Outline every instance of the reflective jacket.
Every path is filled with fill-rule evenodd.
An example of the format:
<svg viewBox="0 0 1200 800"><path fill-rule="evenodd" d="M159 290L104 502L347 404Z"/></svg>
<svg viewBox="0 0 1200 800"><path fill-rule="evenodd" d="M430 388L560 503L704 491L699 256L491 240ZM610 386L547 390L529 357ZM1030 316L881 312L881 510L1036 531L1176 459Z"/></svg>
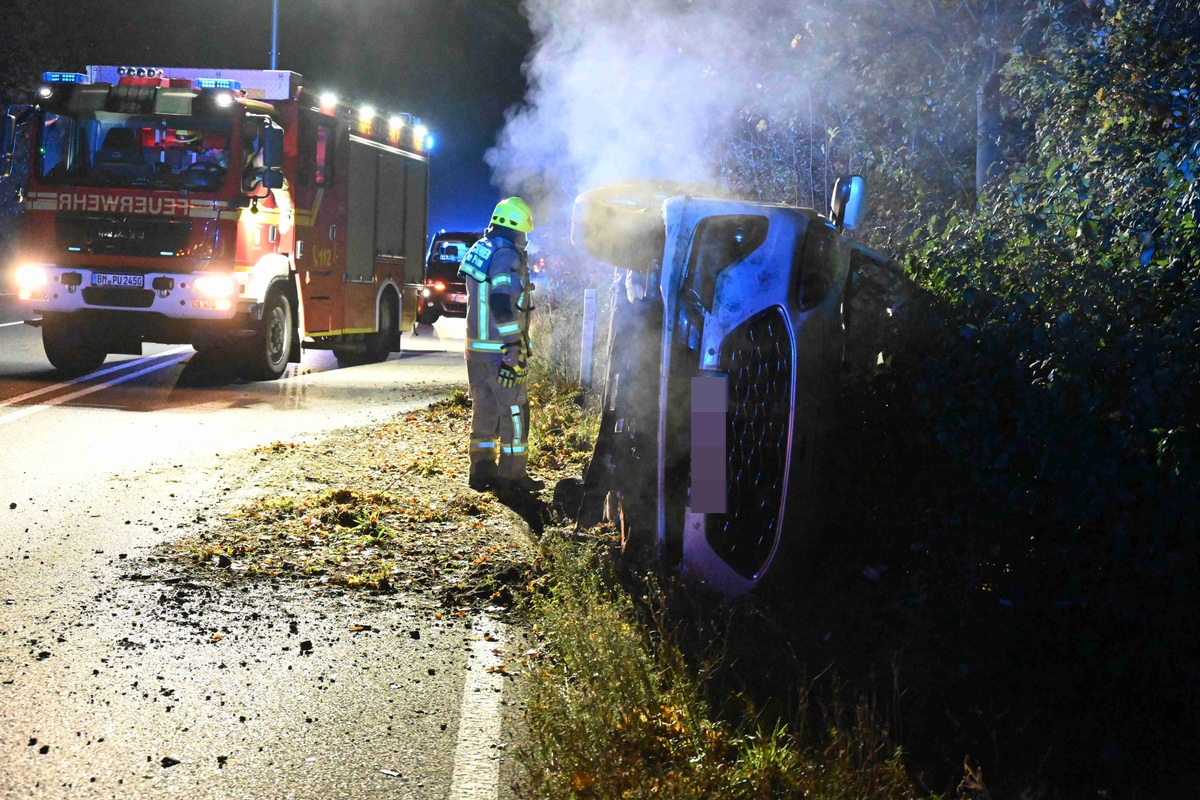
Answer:
<svg viewBox="0 0 1200 800"><path fill-rule="evenodd" d="M501 355L508 346L520 346L526 337L526 320L520 309L528 307L526 294L527 276L526 255L509 239L494 234L478 240L465 255L458 274L466 281L468 296L466 323L466 356L478 358Z"/></svg>

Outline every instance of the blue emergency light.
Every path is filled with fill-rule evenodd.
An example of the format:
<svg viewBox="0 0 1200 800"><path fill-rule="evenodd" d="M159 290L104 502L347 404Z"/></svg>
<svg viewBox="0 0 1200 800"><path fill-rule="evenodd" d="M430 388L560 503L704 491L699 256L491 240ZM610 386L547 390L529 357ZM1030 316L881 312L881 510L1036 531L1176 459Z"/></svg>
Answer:
<svg viewBox="0 0 1200 800"><path fill-rule="evenodd" d="M43 81L47 83L72 83L83 84L88 83L88 79L86 75L80 73L58 72L43 72Z"/></svg>
<svg viewBox="0 0 1200 800"><path fill-rule="evenodd" d="M215 78L197 78L194 83L196 89L213 89L239 91L243 88L240 81L231 79Z"/></svg>

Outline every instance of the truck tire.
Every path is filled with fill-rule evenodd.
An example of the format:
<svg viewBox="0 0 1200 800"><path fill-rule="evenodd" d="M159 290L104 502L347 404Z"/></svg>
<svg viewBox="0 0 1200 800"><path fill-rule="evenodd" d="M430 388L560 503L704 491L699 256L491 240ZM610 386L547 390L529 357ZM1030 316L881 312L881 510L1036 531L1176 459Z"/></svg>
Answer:
<svg viewBox="0 0 1200 800"><path fill-rule="evenodd" d="M274 380L280 378L286 369L295 334L294 314L291 303L282 292L272 291L268 295L264 308L262 319L252 338L243 371L244 377L249 380Z"/></svg>
<svg viewBox="0 0 1200 800"><path fill-rule="evenodd" d="M95 333L85 324L80 323L70 315L48 314L44 319L41 327L44 350L50 363L61 372L70 376L77 376L93 371L103 363L108 355L104 343L97 340Z"/></svg>
<svg viewBox="0 0 1200 800"><path fill-rule="evenodd" d="M386 360L390 353L399 349L399 342L400 338L398 306L395 295L389 292L382 298L379 313L379 330L368 339L363 356L365 363L377 363Z"/></svg>

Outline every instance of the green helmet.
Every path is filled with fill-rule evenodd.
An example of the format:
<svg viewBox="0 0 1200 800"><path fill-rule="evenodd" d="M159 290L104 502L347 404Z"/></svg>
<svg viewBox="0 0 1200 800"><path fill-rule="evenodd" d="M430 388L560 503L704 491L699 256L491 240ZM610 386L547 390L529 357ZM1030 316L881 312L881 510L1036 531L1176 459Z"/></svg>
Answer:
<svg viewBox="0 0 1200 800"><path fill-rule="evenodd" d="M514 196L503 200L496 206L491 219L492 223L513 229L523 233L529 233L534 227L532 212L527 203L519 197Z"/></svg>

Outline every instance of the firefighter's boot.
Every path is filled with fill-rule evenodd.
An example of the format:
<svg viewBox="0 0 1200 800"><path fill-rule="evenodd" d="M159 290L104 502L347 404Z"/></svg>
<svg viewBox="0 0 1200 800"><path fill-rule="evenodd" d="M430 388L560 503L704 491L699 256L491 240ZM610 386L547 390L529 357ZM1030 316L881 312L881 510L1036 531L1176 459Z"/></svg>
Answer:
<svg viewBox="0 0 1200 800"><path fill-rule="evenodd" d="M515 479L509 479L505 481L505 488L517 491L531 493L539 492L545 488L544 482L536 479L528 475L524 475Z"/></svg>
<svg viewBox="0 0 1200 800"><path fill-rule="evenodd" d="M500 482L495 462L478 461L471 464L469 480L468 484L471 489L482 492L498 486Z"/></svg>

